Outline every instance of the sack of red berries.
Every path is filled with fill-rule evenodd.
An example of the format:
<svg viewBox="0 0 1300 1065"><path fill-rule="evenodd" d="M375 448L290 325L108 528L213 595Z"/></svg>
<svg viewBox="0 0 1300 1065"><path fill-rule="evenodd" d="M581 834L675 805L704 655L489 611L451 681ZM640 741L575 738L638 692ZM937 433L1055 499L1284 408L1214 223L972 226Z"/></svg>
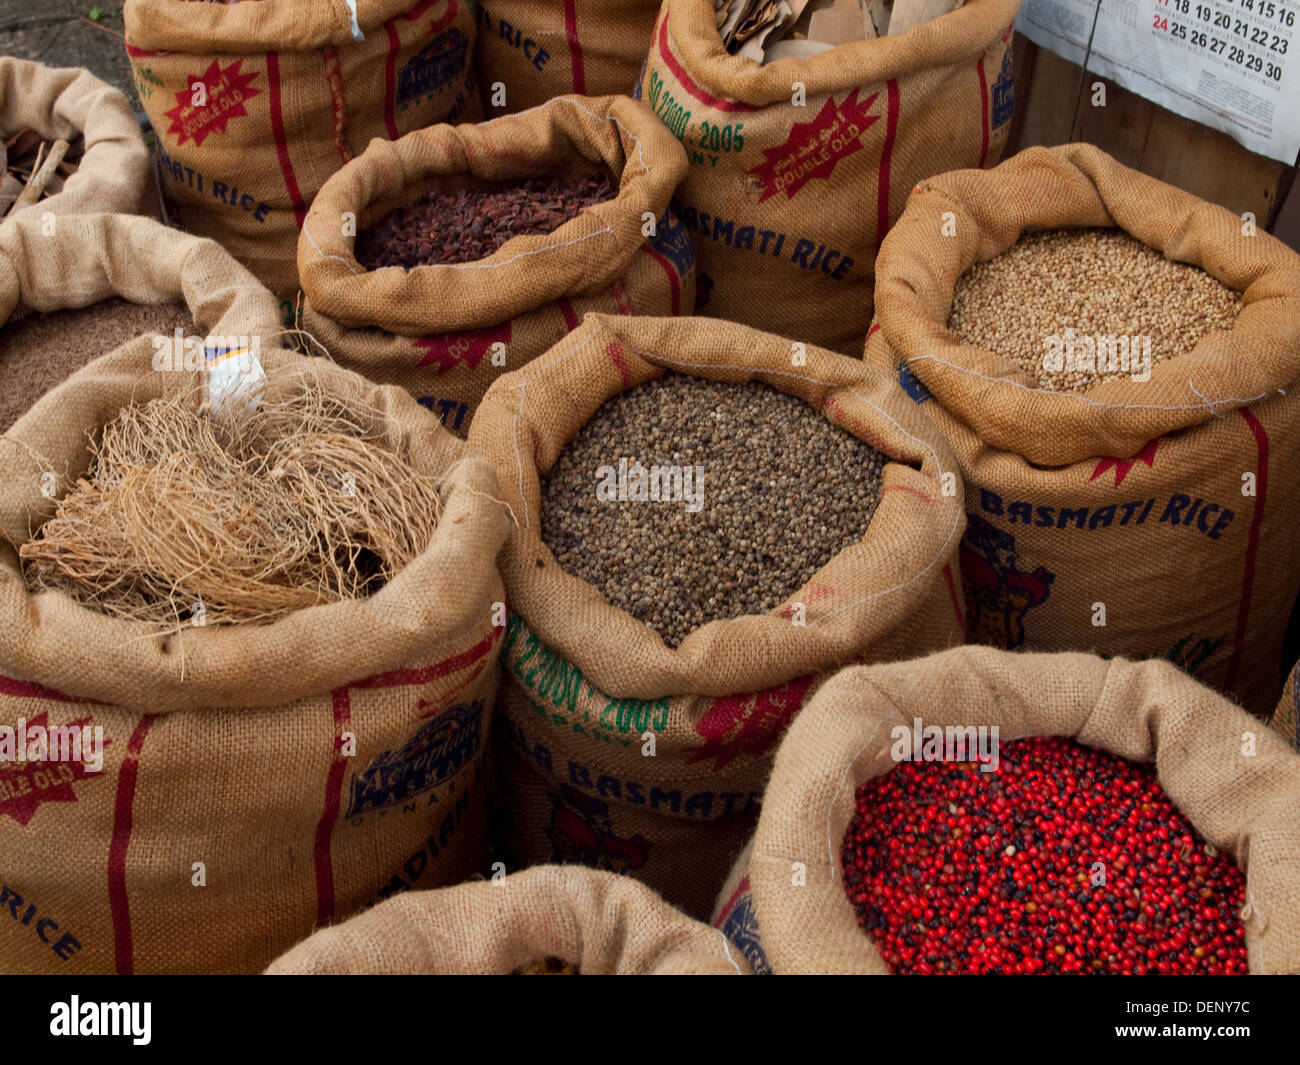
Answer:
<svg viewBox="0 0 1300 1065"><path fill-rule="evenodd" d="M1108 661L1081 654L1013 654L969 645L908 663L845 669L822 688L791 727L777 755L754 839L720 895L714 920L760 972L1273 974L1300 971L1300 757L1253 717L1165 662Z"/></svg>

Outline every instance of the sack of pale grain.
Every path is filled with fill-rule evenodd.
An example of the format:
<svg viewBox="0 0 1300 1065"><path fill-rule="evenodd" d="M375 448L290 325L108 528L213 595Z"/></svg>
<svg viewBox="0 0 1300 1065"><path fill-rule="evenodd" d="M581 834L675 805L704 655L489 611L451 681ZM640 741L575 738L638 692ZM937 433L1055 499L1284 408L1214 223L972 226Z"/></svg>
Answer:
<svg viewBox="0 0 1300 1065"><path fill-rule="evenodd" d="M568 95L528 112L474 125L431 127L389 143L377 141L325 185L309 214L298 246L306 330L340 363L378 381L403 385L454 431L463 435L480 400L494 379L538 356L573 330L587 311L645 315L690 314L694 300L694 255L691 238L665 208L686 165L683 150L643 106L623 97L585 98Z"/></svg>
<svg viewBox="0 0 1300 1065"><path fill-rule="evenodd" d="M723 46L709 0L665 0L638 93L687 148L690 166L673 202L688 231L697 238L700 275L700 311L857 356L871 319L874 261L880 240L901 211L915 181L944 169L997 162L1012 115L1011 33L1018 0L976 0L900 36L843 45L806 60L784 59L765 66L729 54Z"/></svg>
<svg viewBox="0 0 1300 1065"><path fill-rule="evenodd" d="M148 151L126 96L82 68L54 68L7 56L0 56L0 216L4 215L33 176L44 182L42 197L15 212L67 214L90 211L135 213L145 206L152 191ZM36 161L47 162L56 141L69 142L63 161L53 172L42 173ZM5 155L11 172L20 153L27 157L34 142L40 154L26 161L22 181L6 172Z"/></svg>
<svg viewBox="0 0 1300 1065"><path fill-rule="evenodd" d="M254 972L314 929L399 891L446 885L481 871L485 854L481 751L495 697L504 592L492 561L506 533L492 471L400 390L378 387L329 363L259 346L268 381L263 407L300 388L375 419L387 442L418 474L437 479L442 512L428 547L372 596L298 609L272 624L204 625L201 608L168 633L145 621L118 620L55 590L32 591L18 555L38 542L78 481L92 476L87 443L124 408L190 392L199 376L188 359L143 335L88 365L38 402L0 441L0 967L9 972ZM29 260L11 259L2 307L19 297L38 306L57 280L88 299L116 290L132 298L185 298L207 340L271 336L277 312L272 295L215 244L156 226L126 229L118 217L81 221L82 257L54 242ZM86 246L100 252L87 266Z"/></svg>
<svg viewBox="0 0 1300 1065"><path fill-rule="evenodd" d="M1015 654L965 646L917 661L845 670L825 684L794 723L777 753L750 851L721 896L715 917L760 972L799 973L970 971L1236 972L1285 973L1300 970L1300 757L1240 709L1164 662L1107 661L1084 654ZM1051 772L1064 759L1086 766L1087 773ZM1131 914L1095 934L1113 911ZM1167 869L1167 879L1150 879L1151 868Z"/></svg>
<svg viewBox="0 0 1300 1065"><path fill-rule="evenodd" d="M558 972L587 975L749 975L748 967L718 932L680 913L639 882L616 874L573 866L543 866L490 881L473 882L439 890L399 895L336 927L321 930L277 960L266 970L268 975L339 975L362 974L415 975L493 975Z"/></svg>
<svg viewBox="0 0 1300 1065"><path fill-rule="evenodd" d="M990 172L960 171L924 181L880 252L877 291L878 325L866 343L866 360L896 374L904 390L940 424L962 467L970 519L961 555L972 640L1011 649L1095 651L1105 655L1166 658L1265 718L1276 704L1282 681L1281 642L1300 579L1293 562L1300 548L1299 495L1287 481L1300 462L1300 256L1228 211L1123 166L1090 145L1029 149ZM1119 227L1115 232L1027 233L1064 227Z"/></svg>
<svg viewBox="0 0 1300 1065"><path fill-rule="evenodd" d="M297 291L296 250L298 233L311 202L325 180L374 138L396 139L404 133L443 121L477 120L481 110L471 68L475 32L473 5L464 0L358 0L354 3L304 4L290 0L261 0L231 4L181 3L171 0L127 0L124 10L127 46L142 103L158 140L163 192L177 221L189 231L215 238L279 296L292 298Z"/></svg>
<svg viewBox="0 0 1300 1065"><path fill-rule="evenodd" d="M521 111L568 93L593 96L631 93L647 53L660 0L491 0L478 4L478 38L475 51L476 73L485 113L490 116Z"/></svg>
<svg viewBox="0 0 1300 1065"><path fill-rule="evenodd" d="M501 558L512 614L504 642L500 725L503 840L517 863L578 862L633 875L693 915L705 915L751 824L776 739L827 671L852 660L884 660L954 645L964 639L953 555L961 530L961 496L946 450L885 374L829 352L717 320L591 316L549 353L493 384L471 429L470 444L489 454L517 522Z"/></svg>

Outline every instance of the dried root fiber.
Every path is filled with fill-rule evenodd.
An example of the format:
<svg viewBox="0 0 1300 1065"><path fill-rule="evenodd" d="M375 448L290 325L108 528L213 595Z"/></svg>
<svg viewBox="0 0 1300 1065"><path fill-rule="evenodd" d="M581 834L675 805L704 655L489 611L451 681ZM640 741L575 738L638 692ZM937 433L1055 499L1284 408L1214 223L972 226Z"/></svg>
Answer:
<svg viewBox="0 0 1300 1065"><path fill-rule="evenodd" d="M268 623L303 608L372 595L429 545L441 512L437 488L385 441L376 412L308 387L287 398L267 400L236 425L213 421L195 393L129 406L90 443L92 465L20 554L32 590L55 589L113 617L149 622L165 632L187 624Z"/></svg>

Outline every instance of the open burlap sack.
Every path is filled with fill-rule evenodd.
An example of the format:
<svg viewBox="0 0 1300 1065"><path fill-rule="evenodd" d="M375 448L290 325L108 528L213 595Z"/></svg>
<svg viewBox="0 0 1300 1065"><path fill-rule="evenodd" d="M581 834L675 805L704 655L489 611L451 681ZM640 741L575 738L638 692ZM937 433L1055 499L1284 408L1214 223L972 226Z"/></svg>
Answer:
<svg viewBox="0 0 1300 1065"><path fill-rule="evenodd" d="M62 186L30 207L21 208L19 213L33 213L138 212L153 197L148 151L129 102L121 92L81 68L54 68L8 56L0 56L0 140L24 128L30 128L46 141L61 139L80 143L81 153L75 174L60 180Z"/></svg>
<svg viewBox="0 0 1300 1065"><path fill-rule="evenodd" d="M493 881L479 881L439 890L399 895L338 926L321 930L274 962L267 970L268 975L503 975L546 957L559 958L587 975L749 975L749 967L719 933L677 911L641 883L616 874L571 866L540 866Z"/></svg>
<svg viewBox="0 0 1300 1065"><path fill-rule="evenodd" d="M959 9L895 37L843 45L807 60L781 60L765 66L728 54L721 42L710 0L665 0L637 96L644 99L687 148L690 166L673 203L689 232L697 238L701 288L700 311L857 356L871 320L874 258L881 239L903 208L914 182L945 169L996 162L1006 141L1013 104L1010 42L1019 0L969 0Z"/></svg>
<svg viewBox="0 0 1300 1065"><path fill-rule="evenodd" d="M1281 640L1300 585L1300 391L1300 257L1266 233L1244 236L1242 218L1122 165L1092 146L1028 149L990 172L958 171L923 182L880 252L877 291L878 324L866 343L866 361L895 373L906 392L929 412L951 443L961 464L970 519L961 552L972 640L1011 649L1086 650L1135 658L1165 657L1265 718L1274 709L1282 682ZM1154 366L1146 382L1119 374L1080 394L1038 390L1009 358L961 342L946 329L956 281L972 264L999 255L1029 227L1117 226L1173 260L1192 263L1244 294L1245 308L1231 331L1209 333L1192 352Z"/></svg>
<svg viewBox="0 0 1300 1065"><path fill-rule="evenodd" d="M272 395L309 384L380 410L391 438L417 469L441 479L444 510L435 537L423 554L371 598L313 607L269 625L193 628L163 636L146 624L114 620L53 592L31 594L18 568L17 551L54 512L60 495L88 468L86 437L125 406L194 387L194 372L155 369L155 344L141 336L90 364L37 403L0 441L0 725L103 728L103 770L79 761L0 762L0 970L27 973L255 971L316 928L402 889L442 886L481 871L484 854L482 762L497 683L502 587L492 561L506 533L492 471L399 389L378 387L338 367L261 345ZM55 243L28 259L0 258L0 311L20 297L36 305L49 301L55 278L81 300L116 291L136 299L185 297L200 327L225 337L274 330L277 311L271 294L215 244L125 216L76 221L96 260Z"/></svg>
<svg viewBox="0 0 1300 1065"><path fill-rule="evenodd" d="M807 348L803 362L785 339L717 320L593 316L549 353L492 385L471 430L470 443L490 456L517 521L500 559L513 613L503 645L504 678L499 737L511 752L500 773L509 823L503 837L518 862L574 861L632 874L693 915L704 916L749 830L776 740L826 673L849 661L887 660L959 644L964 637L953 554L962 532L961 489L952 483L950 459L930 424L898 393L889 376L823 349ZM540 476L608 398L671 370L728 383L758 380L798 397L887 455L881 500L862 540L837 555L779 608L767 614L715 621L696 630L671 650L653 630L607 602L594 586L561 570L539 529ZM797 602L806 608L806 625L798 625ZM647 755L647 732L654 735L654 756Z"/></svg>
<svg viewBox="0 0 1300 1065"><path fill-rule="evenodd" d="M491 0L478 4L478 38L475 53L477 76L485 114L494 115L521 111L568 93L591 95L630 94L647 54L660 0ZM504 105L494 105L498 85L504 88Z"/></svg>
<svg viewBox="0 0 1300 1065"><path fill-rule="evenodd" d="M788 973L886 973L888 969L867 934L861 930L841 881L841 849L859 785L892 769L890 730L920 717L926 725L998 725L1002 742L1035 735L1066 736L1134 762L1154 762L1163 789L1204 838L1232 858L1247 876L1245 926L1251 973L1289 973L1300 969L1300 758L1252 717L1166 663L1109 661L1082 654L1009 654L986 648L963 647L911 662L844 670L825 684L791 728L777 754L745 872L734 871L714 922L748 930L738 941L760 970ZM796 886L795 863L803 863L806 883ZM1244 754L1246 732L1254 736L1254 754ZM741 874L748 877L747 890L734 891Z"/></svg>
<svg viewBox="0 0 1300 1065"><path fill-rule="evenodd" d="M176 220L188 230L217 240L279 296L292 298L297 291L296 250L298 233L311 202L325 180L374 138L396 139L404 133L443 121L476 121L482 111L473 79L474 14L470 0L329 0L320 3L274 0L230 4L181 3L176 0L127 0L124 10L127 46L141 100L158 139L162 186Z"/></svg>
<svg viewBox="0 0 1300 1065"><path fill-rule="evenodd" d="M683 150L644 107L625 97L586 98L567 95L531 111L475 125L432 127L389 143L377 141L327 183L310 212L299 243L299 266L305 298L304 327L341 363L377 381L401 384L438 415L447 427L463 435L482 396L495 379L537 357L578 326L583 314L593 311L654 316L692 313L695 289L694 252L689 234L665 209L686 165ZM619 189L615 198L588 209L550 234L513 237L492 255L476 262L364 271L354 256L355 239L339 223L345 212L353 213L357 232L429 193L546 176L573 178L601 169L611 173Z"/></svg>

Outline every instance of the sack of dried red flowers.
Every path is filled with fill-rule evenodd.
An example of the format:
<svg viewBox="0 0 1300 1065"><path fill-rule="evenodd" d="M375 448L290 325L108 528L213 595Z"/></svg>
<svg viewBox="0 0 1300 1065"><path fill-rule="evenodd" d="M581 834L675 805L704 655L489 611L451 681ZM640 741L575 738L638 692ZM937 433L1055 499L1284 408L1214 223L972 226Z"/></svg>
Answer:
<svg viewBox="0 0 1300 1065"><path fill-rule="evenodd" d="M695 293L694 250L687 232L666 209L686 166L685 151L644 106L626 98L565 96L536 109L477 125L430 127L390 143L377 141L324 185L304 223L297 259L305 298L303 327L338 361L376 381L404 385L450 429L464 436L479 400L499 374L519 368L575 329L587 311L656 316L692 313Z"/></svg>
<svg viewBox="0 0 1300 1065"><path fill-rule="evenodd" d="M498 880L473 882L438 890L401 894L337 926L321 930L272 963L268 975L582 974L589 975L701 974L750 975L749 966L720 933L672 908L650 889L626 876L574 866L551 865L532 868Z"/></svg>
<svg viewBox="0 0 1300 1065"><path fill-rule="evenodd" d="M969 645L912 662L846 669L824 685L791 727L776 757L754 840L721 893L714 919L760 972L1286 973L1300 967L1300 758L1254 718L1165 662L1110 661L1082 654L1015 654Z"/></svg>

